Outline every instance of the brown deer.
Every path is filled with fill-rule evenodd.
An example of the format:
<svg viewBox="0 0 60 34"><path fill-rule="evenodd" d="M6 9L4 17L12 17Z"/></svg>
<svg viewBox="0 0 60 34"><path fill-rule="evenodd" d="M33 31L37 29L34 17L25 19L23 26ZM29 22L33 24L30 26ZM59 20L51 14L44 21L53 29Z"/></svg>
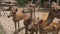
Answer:
<svg viewBox="0 0 60 34"><path fill-rule="evenodd" d="M18 29L19 27L19 20L25 19L23 20L27 20L31 17L27 14L25 14L21 11L23 11L23 8L14 8L13 6L12 11L11 9L9 16L8 14L8 18L13 17L13 21L15 25L15 31L16 29L16 22L18 22Z"/></svg>
<svg viewBox="0 0 60 34"><path fill-rule="evenodd" d="M60 25L59 23L54 22L52 23L43 29L48 33L49 32L51 32L53 34L58 34L59 33Z"/></svg>
<svg viewBox="0 0 60 34"><path fill-rule="evenodd" d="M30 30L30 34L34 34L34 32L37 34L38 34L39 26L37 22L40 20L38 18L34 18L31 23L30 25L29 23L28 30L29 32Z"/></svg>

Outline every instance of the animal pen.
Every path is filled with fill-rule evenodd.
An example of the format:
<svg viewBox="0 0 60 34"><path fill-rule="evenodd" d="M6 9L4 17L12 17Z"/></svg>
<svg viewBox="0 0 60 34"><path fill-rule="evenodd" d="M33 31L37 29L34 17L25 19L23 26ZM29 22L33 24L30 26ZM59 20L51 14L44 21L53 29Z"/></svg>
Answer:
<svg viewBox="0 0 60 34"><path fill-rule="evenodd" d="M60 23L58 19L58 22L56 22L57 20L53 22L53 20L55 17L57 18L60 19L60 15L59 16L60 12L59 11L60 11L60 9L55 10L55 8L53 9L51 7L52 1L53 3L56 2L56 4L58 4L59 5L60 0L31 0L27 2L27 4L24 4L24 6L21 7L18 7L15 3L17 3L17 1L13 1L11 0L12 2L8 2L8 1L2 1L0 2L1 5L0 5L0 8L1 8L0 14L1 13L0 22L1 22L1 26L0 27L1 27L1 30L3 30L2 34L60 34L59 32L59 29L60 29ZM3 7L6 7L6 8L3 8ZM7 8L7 6L9 7ZM51 13L53 14L51 15ZM3 16L2 14L4 14ZM54 12L54 11L56 11ZM57 14L55 15L55 14ZM10 17L12 17L10 18ZM22 0L21 0L22 1ZM34 1L35 1L35 2ZM33 3L34 2L34 3ZM12 7L12 8L11 8ZM7 9L6 8L7 8ZM51 10L52 9L52 10ZM57 11L57 12L56 12ZM23 27L22 26L23 26ZM23 31L24 30L24 31Z"/></svg>

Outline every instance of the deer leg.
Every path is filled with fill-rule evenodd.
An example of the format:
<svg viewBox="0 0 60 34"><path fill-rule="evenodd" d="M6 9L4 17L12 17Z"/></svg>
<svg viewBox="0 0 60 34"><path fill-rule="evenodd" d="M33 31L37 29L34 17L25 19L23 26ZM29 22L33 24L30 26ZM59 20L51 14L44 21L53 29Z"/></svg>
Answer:
<svg viewBox="0 0 60 34"><path fill-rule="evenodd" d="M45 32L44 30L44 34L47 34L46 30Z"/></svg>
<svg viewBox="0 0 60 34"><path fill-rule="evenodd" d="M16 31L16 22L14 20L15 30ZM14 33L17 34L16 32Z"/></svg>
<svg viewBox="0 0 60 34"><path fill-rule="evenodd" d="M3 12L5 16L5 12L3 10Z"/></svg>
<svg viewBox="0 0 60 34"><path fill-rule="evenodd" d="M59 29L57 29L57 30L52 33L54 34L58 34L59 33Z"/></svg>
<svg viewBox="0 0 60 34"><path fill-rule="evenodd" d="M38 34L38 31L35 33Z"/></svg>
<svg viewBox="0 0 60 34"><path fill-rule="evenodd" d="M28 31L26 26L25 29L25 34L28 34Z"/></svg>
<svg viewBox="0 0 60 34"><path fill-rule="evenodd" d="M39 32L39 34L44 34L43 29L40 29Z"/></svg>
<svg viewBox="0 0 60 34"><path fill-rule="evenodd" d="M34 34L34 32L30 32L30 34Z"/></svg>
<svg viewBox="0 0 60 34"><path fill-rule="evenodd" d="M19 20L18 22L18 29L19 27Z"/></svg>
<svg viewBox="0 0 60 34"><path fill-rule="evenodd" d="M14 22L15 26L15 31L16 29L16 22Z"/></svg>

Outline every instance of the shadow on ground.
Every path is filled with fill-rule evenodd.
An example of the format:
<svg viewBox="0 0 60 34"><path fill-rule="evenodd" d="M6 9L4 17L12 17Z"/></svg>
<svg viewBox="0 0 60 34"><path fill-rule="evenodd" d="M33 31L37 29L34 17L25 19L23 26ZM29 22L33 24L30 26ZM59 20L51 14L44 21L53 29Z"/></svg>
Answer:
<svg viewBox="0 0 60 34"><path fill-rule="evenodd" d="M16 30L15 30L13 34L16 34L17 32L17 34L26 28L24 27L22 27L20 28Z"/></svg>

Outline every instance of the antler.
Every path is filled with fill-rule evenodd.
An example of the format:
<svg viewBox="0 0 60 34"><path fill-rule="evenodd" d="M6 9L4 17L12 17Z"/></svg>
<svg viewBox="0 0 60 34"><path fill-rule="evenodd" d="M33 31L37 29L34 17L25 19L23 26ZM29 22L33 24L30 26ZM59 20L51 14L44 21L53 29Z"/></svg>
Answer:
<svg viewBox="0 0 60 34"><path fill-rule="evenodd" d="M40 2L40 0L39 0L34 4L36 4Z"/></svg>
<svg viewBox="0 0 60 34"><path fill-rule="evenodd" d="M33 0L31 2L32 5L33 1Z"/></svg>

